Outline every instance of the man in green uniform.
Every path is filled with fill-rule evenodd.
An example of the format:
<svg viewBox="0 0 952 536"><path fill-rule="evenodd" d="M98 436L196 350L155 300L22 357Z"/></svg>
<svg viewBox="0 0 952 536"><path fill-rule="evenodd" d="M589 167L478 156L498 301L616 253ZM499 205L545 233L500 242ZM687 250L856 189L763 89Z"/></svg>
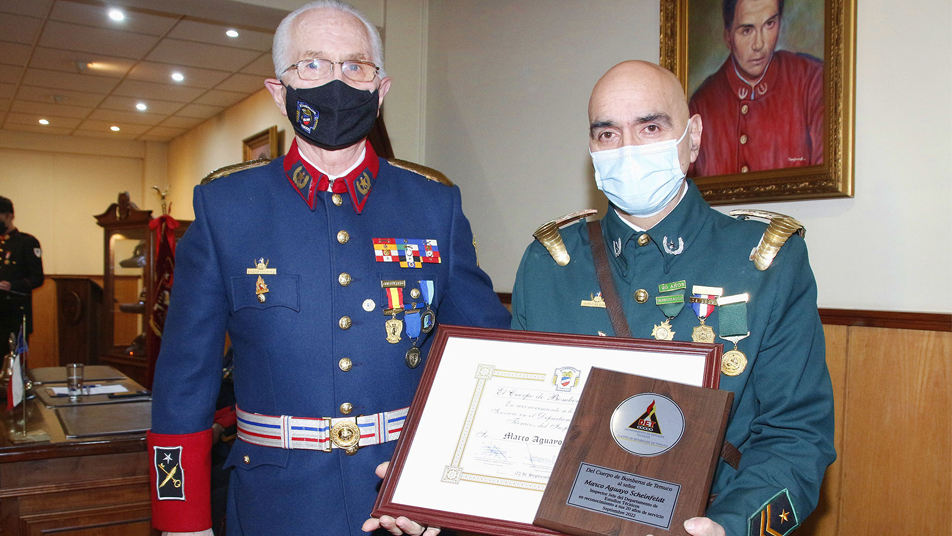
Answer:
<svg viewBox="0 0 952 536"><path fill-rule="evenodd" d="M42 252L39 242L34 236L19 231L14 224L14 210L12 201L5 197L0 196L0 342L4 355L9 349L8 345L9 336L18 334L25 315L27 329L25 336L32 332L32 290L42 285L44 278L42 263Z"/></svg>
<svg viewBox="0 0 952 536"><path fill-rule="evenodd" d="M695 536L789 534L815 509L824 470L834 460L832 387L825 359L824 337L816 305L816 286L802 237L791 234L801 226L794 219L770 212L770 234L762 223L731 218L711 209L685 174L698 154L703 124L698 114L691 117L680 82L669 72L651 63L630 61L615 66L596 83L589 105L590 145L598 185L612 203L595 239L605 247L605 281L612 281L620 311L613 325L609 312L613 303L607 284L599 284L587 225L580 223L557 229L572 217L550 222L535 235L541 239L528 247L521 262L513 294L513 327L527 330L622 336L627 329L634 338L725 343L720 388L735 392L726 439L743 454L736 468L721 459L717 467L706 517L686 520L684 530Z"/></svg>

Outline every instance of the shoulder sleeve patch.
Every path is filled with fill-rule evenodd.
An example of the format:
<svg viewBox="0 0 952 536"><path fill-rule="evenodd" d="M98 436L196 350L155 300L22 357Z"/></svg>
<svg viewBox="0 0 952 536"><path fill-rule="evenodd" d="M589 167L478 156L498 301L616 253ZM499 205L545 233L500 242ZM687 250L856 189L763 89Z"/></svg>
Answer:
<svg viewBox="0 0 952 536"><path fill-rule="evenodd" d="M586 217L596 214L598 210L592 209L588 209L569 214L545 223L537 229L533 235L547 250L559 266L565 266L570 262L570 258L559 231L560 227Z"/></svg>
<svg viewBox="0 0 952 536"><path fill-rule="evenodd" d="M411 162L399 159L392 158L387 160L393 166L419 174L430 180L449 186L454 186L453 182L441 172L435 169Z"/></svg>
<svg viewBox="0 0 952 536"><path fill-rule="evenodd" d="M257 159L225 166L217 169L205 176L200 182L201 186L214 180L228 175L235 172L262 166L268 164L272 160L265 158Z"/></svg>
<svg viewBox="0 0 952 536"><path fill-rule="evenodd" d="M787 489L783 489L770 499L756 512L749 519L748 536L786 536L799 526L799 521Z"/></svg>
<svg viewBox="0 0 952 536"><path fill-rule="evenodd" d="M756 249L751 252L750 258L754 263L756 268L761 271L767 270L780 249L791 235L796 233L803 237L806 231L802 223L792 217L773 212L760 210L741 210L732 210L729 215L745 219L755 217L767 220L769 223Z"/></svg>

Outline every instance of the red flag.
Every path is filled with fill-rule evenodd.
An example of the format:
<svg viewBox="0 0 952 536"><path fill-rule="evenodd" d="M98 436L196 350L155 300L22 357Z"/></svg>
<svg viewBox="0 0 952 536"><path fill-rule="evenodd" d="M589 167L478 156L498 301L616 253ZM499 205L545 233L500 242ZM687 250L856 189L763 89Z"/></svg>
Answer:
<svg viewBox="0 0 952 536"><path fill-rule="evenodd" d="M151 220L149 225L151 230L155 233L156 250L154 260L154 279L152 283L151 295L153 307L149 314L149 328L146 332L148 355L148 362L146 383L145 387L151 390L154 374L154 369L160 348L173 280L174 268L175 239L174 230L179 226L179 222L167 214Z"/></svg>

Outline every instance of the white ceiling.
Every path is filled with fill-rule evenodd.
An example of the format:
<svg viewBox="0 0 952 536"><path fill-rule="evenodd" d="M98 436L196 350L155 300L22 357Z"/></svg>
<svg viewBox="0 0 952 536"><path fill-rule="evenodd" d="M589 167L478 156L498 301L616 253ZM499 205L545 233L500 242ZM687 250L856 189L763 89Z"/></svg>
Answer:
<svg viewBox="0 0 952 536"><path fill-rule="evenodd" d="M273 30L287 11L225 0L110 0L108 4L91 0L0 0L0 129L75 136L146 141L168 141L263 88L263 79L274 75L270 52ZM111 8L120 8L127 18L120 22L112 21L106 12ZM176 71L185 76L183 82L174 82L170 75ZM231 28L240 32L237 38L226 37L225 32ZM136 110L137 103L145 103L147 111ZM41 118L50 122L41 126Z"/></svg>

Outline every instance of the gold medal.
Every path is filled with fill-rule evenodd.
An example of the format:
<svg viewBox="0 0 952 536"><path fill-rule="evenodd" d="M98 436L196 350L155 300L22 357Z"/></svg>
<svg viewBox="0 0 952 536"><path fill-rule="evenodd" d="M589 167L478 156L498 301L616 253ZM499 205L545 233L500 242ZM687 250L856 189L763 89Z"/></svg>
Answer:
<svg viewBox="0 0 952 536"><path fill-rule="evenodd" d="M667 319L659 325L655 325L653 328L652 335L655 339L660 340L673 340L675 333L672 329L669 320L671 319Z"/></svg>
<svg viewBox="0 0 952 536"><path fill-rule="evenodd" d="M711 327L704 324L704 319L700 318L701 325L693 328L692 337L692 341L700 343L714 343L715 339L715 335L713 330Z"/></svg>
<svg viewBox="0 0 952 536"><path fill-rule="evenodd" d="M385 326L387 335L386 339L388 343L395 344L401 341L401 333L403 328L403 324L402 320L397 319L395 313L392 318L386 321Z"/></svg>
<svg viewBox="0 0 952 536"><path fill-rule="evenodd" d="M726 375L732 377L740 375L745 369L747 364L747 359L744 353L737 350L735 345L735 349L724 353L722 357L721 371Z"/></svg>
<svg viewBox="0 0 952 536"><path fill-rule="evenodd" d="M418 367L421 361L421 355L419 350L416 346L412 346L407 352L405 356L405 362L409 368L414 369Z"/></svg>

